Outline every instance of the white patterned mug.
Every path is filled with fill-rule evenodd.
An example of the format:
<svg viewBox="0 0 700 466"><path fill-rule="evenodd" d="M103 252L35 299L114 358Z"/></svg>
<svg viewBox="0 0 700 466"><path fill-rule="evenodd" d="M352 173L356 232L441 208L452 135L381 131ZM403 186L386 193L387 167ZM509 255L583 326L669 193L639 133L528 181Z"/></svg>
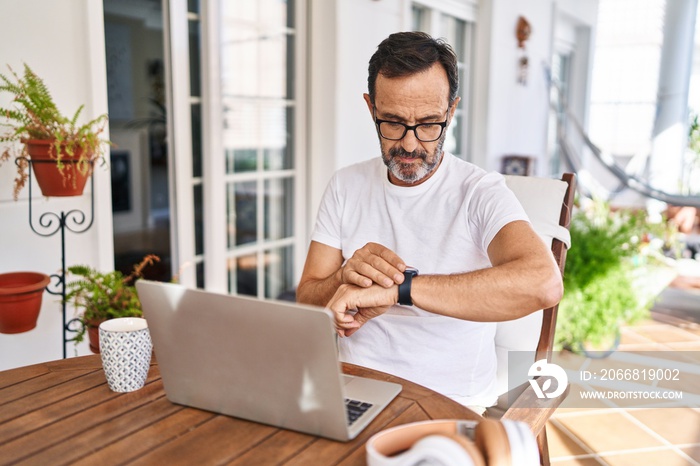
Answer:
<svg viewBox="0 0 700 466"><path fill-rule="evenodd" d="M146 320L142 318L118 318L101 322L99 330L100 349L104 372L110 389L116 392L129 392L137 390L144 386L150 365L152 352L152 344Z"/></svg>

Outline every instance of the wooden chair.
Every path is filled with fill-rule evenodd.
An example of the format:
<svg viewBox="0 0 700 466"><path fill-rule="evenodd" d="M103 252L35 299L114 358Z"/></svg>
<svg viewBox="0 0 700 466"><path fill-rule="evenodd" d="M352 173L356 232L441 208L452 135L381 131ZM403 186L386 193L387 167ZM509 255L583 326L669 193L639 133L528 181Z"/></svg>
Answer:
<svg viewBox="0 0 700 466"><path fill-rule="evenodd" d="M543 359L550 361L554 339L558 305L551 307L517 320L497 324L496 342L498 365L498 387L499 399L497 405L487 410L486 417L517 420L527 423L537 437L542 465L549 465L549 456L545 426L547 421L564 399L568 391L562 396L550 399L538 399L528 381L507 393L507 363L508 351L535 351L535 358L532 362ZM570 245L570 238L568 228L570 222L576 183L574 174L565 173L561 180L522 176L506 176L506 183L519 199L530 219L535 230L546 243L551 245L551 250L563 276L567 250Z"/></svg>

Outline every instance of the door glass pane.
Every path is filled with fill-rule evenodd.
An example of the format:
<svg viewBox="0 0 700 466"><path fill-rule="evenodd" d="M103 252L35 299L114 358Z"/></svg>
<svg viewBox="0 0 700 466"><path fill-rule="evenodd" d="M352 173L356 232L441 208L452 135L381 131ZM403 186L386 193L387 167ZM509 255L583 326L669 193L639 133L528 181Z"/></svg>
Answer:
<svg viewBox="0 0 700 466"><path fill-rule="evenodd" d="M464 62L466 58L465 47L466 21L444 14L441 17L441 28L442 37L445 37L446 41L453 47L456 55L459 62Z"/></svg>
<svg viewBox="0 0 700 466"><path fill-rule="evenodd" d="M293 47L293 41L288 41L288 35L283 32L276 34L261 38L258 47L258 52L260 56L259 67L258 91L257 95L266 97L293 98L293 95L288 96L287 75L288 69L287 65L288 53L293 57L293 50L288 51L288 47Z"/></svg>
<svg viewBox="0 0 700 466"><path fill-rule="evenodd" d="M287 19L286 23L288 28L294 28L295 26L295 0L286 0L287 7L286 12Z"/></svg>
<svg viewBox="0 0 700 466"><path fill-rule="evenodd" d="M226 155L226 165L227 173L255 171L257 167L257 149L260 144L259 129L259 112L257 104L237 102L231 99L224 102L224 119L223 142Z"/></svg>
<svg viewBox="0 0 700 466"><path fill-rule="evenodd" d="M226 166L227 172L231 172L236 171L236 172L255 171L257 164L257 150L253 148L246 149L245 147L240 149L226 149Z"/></svg>
<svg viewBox="0 0 700 466"><path fill-rule="evenodd" d="M293 23L289 22L294 18L290 16L292 11L293 13L294 1L276 0L253 0L258 6L258 12L257 21L267 27L284 27L286 26L293 27Z"/></svg>
<svg viewBox="0 0 700 466"><path fill-rule="evenodd" d="M257 239L257 189L255 180L250 182L230 183L227 188L227 203L228 247L230 248L236 245L254 243Z"/></svg>
<svg viewBox="0 0 700 466"><path fill-rule="evenodd" d="M204 264L203 262L199 262L196 266L196 284L197 288L201 288L202 289L204 288L205 280Z"/></svg>
<svg viewBox="0 0 700 466"><path fill-rule="evenodd" d="M203 193L202 184L194 185L193 199L195 230L195 255L201 255L204 251L203 228Z"/></svg>
<svg viewBox="0 0 700 466"><path fill-rule="evenodd" d="M222 91L225 96L248 97L259 96L283 98L293 98L293 89L288 78L293 74L294 52L293 36L281 25L273 29L257 24L224 16L224 28L222 32L221 60L222 70ZM238 2L222 2L226 5L234 6Z"/></svg>
<svg viewBox="0 0 700 466"><path fill-rule="evenodd" d="M229 286L229 292L246 295L257 296L257 291L258 287L257 280L257 254L255 253L235 258L231 258L228 262Z"/></svg>
<svg viewBox="0 0 700 466"><path fill-rule="evenodd" d="M222 0L220 3L220 7L223 18L236 24L254 23L257 22L258 10L257 6L258 0Z"/></svg>
<svg viewBox="0 0 700 466"><path fill-rule="evenodd" d="M264 202L265 210L265 220L264 224L265 232L265 239L274 240L292 236L293 234L293 220L294 216L293 203L293 198L294 182L293 178L284 178L282 179L265 180L265 198Z"/></svg>
<svg viewBox="0 0 700 466"><path fill-rule="evenodd" d="M444 145L444 150L456 155L461 154L462 146L462 141L463 111L459 109L456 110L451 124L447 129L447 133Z"/></svg>
<svg viewBox="0 0 700 466"><path fill-rule="evenodd" d="M458 109L462 109L466 107L465 106L466 97L468 94L467 83L465 80L465 75L466 75L464 66L458 66L459 84L459 88L458 95L463 96L459 102L457 106Z"/></svg>
<svg viewBox="0 0 700 466"><path fill-rule="evenodd" d="M293 168L293 157L291 139L293 132L293 108L281 106L266 106L261 111L261 144L263 148L265 170L276 170Z"/></svg>
<svg viewBox="0 0 700 466"><path fill-rule="evenodd" d="M263 26L284 26L288 25L288 15L291 15L294 7L294 1L274 0L223 0L221 3L221 12L223 17L240 24L251 23Z"/></svg>
<svg viewBox="0 0 700 466"><path fill-rule="evenodd" d="M256 72L259 68L259 57L257 29L252 25L232 23L231 27L224 26L221 49L222 95L231 97L252 96L256 95L258 87L258 76Z"/></svg>
<svg viewBox="0 0 700 466"><path fill-rule="evenodd" d="M199 178L202 176L202 121L201 114L202 112L201 103L196 103L191 105L191 116L192 138L192 169L194 177Z"/></svg>
<svg viewBox="0 0 700 466"><path fill-rule="evenodd" d="M294 0L221 0L220 5L222 15L227 21L237 25L244 24L254 24L266 27L282 27L286 26L293 27L293 22Z"/></svg>
<svg viewBox="0 0 700 466"><path fill-rule="evenodd" d="M427 9L416 5L412 5L412 9L411 13L412 15L411 19L412 23L412 31L424 31L427 20Z"/></svg>
<svg viewBox="0 0 700 466"><path fill-rule="evenodd" d="M195 96L201 96L201 79L200 54L201 34L200 21L196 20L189 20L189 39L190 83L190 95Z"/></svg>
<svg viewBox="0 0 700 466"><path fill-rule="evenodd" d="M278 248L269 250L265 252L265 279L266 283L265 290L265 298L278 299L283 298L283 293L293 290L294 286L292 282L293 272L292 268L293 264L293 246Z"/></svg>
<svg viewBox="0 0 700 466"><path fill-rule="evenodd" d="M295 99L295 93L294 89L295 81L293 78L294 74L295 54L295 36L291 34L287 34L286 37L287 46L286 49L286 72L287 76L286 85L286 95L287 99Z"/></svg>

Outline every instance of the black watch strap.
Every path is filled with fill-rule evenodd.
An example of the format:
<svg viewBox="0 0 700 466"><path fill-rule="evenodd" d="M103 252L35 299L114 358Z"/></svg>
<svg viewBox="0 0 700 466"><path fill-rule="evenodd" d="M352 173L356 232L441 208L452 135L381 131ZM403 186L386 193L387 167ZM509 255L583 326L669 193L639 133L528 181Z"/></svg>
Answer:
<svg viewBox="0 0 700 466"><path fill-rule="evenodd" d="M413 302L411 298L411 288L412 278L418 274L418 270L412 267L407 267L405 271L403 272L404 276L404 281L399 285L398 290L398 303L402 305L413 305Z"/></svg>

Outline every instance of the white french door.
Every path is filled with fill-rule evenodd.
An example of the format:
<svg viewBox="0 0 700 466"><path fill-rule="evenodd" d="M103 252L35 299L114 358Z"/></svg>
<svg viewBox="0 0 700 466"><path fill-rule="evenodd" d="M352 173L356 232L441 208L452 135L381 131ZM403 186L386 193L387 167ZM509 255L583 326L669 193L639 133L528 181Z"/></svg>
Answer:
<svg viewBox="0 0 700 466"><path fill-rule="evenodd" d="M172 196L174 258L181 264L191 264L180 273L180 282L212 290L251 295L263 298L276 298L293 287L297 279L295 273L304 256L304 186L303 171L304 137L304 44L300 32L304 30L304 1L295 0L166 0L168 80L171 115L170 133L173 189Z"/></svg>

